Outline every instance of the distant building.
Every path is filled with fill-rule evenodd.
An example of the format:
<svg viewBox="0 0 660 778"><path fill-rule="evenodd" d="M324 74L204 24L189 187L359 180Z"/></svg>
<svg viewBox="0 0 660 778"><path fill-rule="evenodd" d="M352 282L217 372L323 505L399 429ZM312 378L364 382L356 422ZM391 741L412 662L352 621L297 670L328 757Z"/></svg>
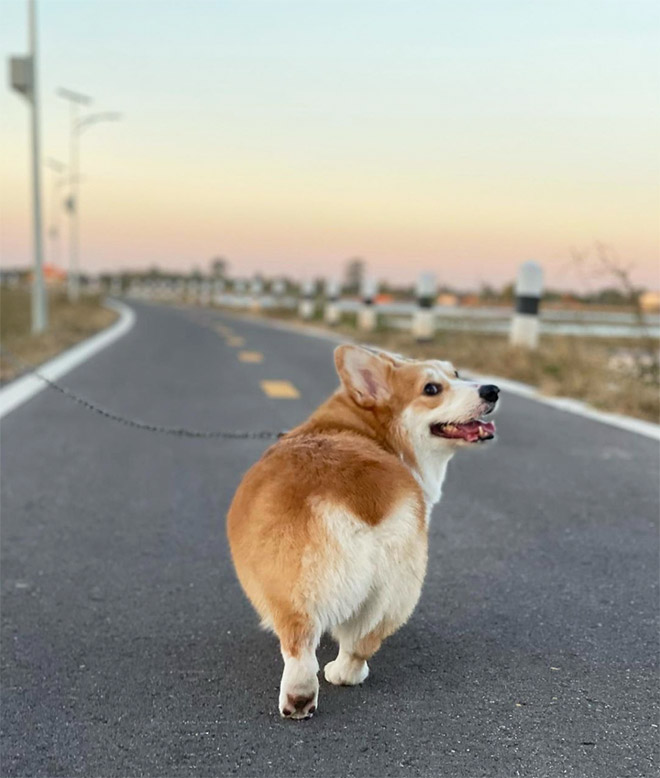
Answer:
<svg viewBox="0 0 660 778"><path fill-rule="evenodd" d="M467 294L463 295L460 301L461 305L466 306L478 306L482 303L479 295L472 293Z"/></svg>
<svg viewBox="0 0 660 778"><path fill-rule="evenodd" d="M457 295L449 292L445 292L439 294L436 300L436 304L440 306L457 306L459 303L459 299Z"/></svg>
<svg viewBox="0 0 660 778"><path fill-rule="evenodd" d="M52 264L46 263L43 266L43 272L44 280L47 286L56 287L65 284L67 279L67 273L62 269ZM32 281L32 271L30 270L27 277L29 281Z"/></svg>
<svg viewBox="0 0 660 778"><path fill-rule="evenodd" d="M648 312L656 312L660 311L660 291L647 291L640 294L639 301L641 309Z"/></svg>

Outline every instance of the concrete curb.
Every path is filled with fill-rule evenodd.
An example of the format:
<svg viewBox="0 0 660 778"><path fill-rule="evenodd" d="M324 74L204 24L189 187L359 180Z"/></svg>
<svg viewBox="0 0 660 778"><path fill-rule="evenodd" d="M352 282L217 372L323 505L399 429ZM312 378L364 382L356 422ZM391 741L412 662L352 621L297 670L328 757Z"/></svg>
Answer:
<svg viewBox="0 0 660 778"><path fill-rule="evenodd" d="M126 334L133 326L136 318L133 310L121 302L109 300L105 303L119 313L119 319L109 327L84 341L79 343L40 366L38 371L50 380L56 380L93 356ZM44 381L31 373L14 380L0 390L0 419L47 387Z"/></svg>

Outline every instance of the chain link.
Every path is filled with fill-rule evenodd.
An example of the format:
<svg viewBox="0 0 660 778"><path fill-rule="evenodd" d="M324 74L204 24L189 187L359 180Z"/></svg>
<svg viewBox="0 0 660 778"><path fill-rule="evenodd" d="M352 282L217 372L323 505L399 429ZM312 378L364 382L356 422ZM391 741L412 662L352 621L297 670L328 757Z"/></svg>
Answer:
<svg viewBox="0 0 660 778"><path fill-rule="evenodd" d="M147 423L136 419L125 417L101 407L43 375L38 369L25 362L3 346L0 350L0 356L4 357L25 373L33 374L49 387L84 408L102 417L135 429L155 433L195 439L221 439L244 440L250 439L263 440L278 438L287 433L270 431L227 431L223 430L211 431L196 430L180 427L171 427Z"/></svg>

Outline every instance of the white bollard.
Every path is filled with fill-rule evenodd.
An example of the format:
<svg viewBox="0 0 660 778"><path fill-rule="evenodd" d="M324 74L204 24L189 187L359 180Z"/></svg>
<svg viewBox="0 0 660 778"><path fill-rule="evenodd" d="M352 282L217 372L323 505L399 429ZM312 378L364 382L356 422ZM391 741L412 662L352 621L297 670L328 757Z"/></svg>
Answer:
<svg viewBox="0 0 660 778"><path fill-rule="evenodd" d="M250 285L251 299L249 308L252 312L257 313L261 310L261 298L263 291L263 284L260 278L254 278Z"/></svg>
<svg viewBox="0 0 660 778"><path fill-rule="evenodd" d="M200 292L199 301L201 305L206 306L210 305L211 299L211 283L207 280L203 280L200 285Z"/></svg>
<svg viewBox="0 0 660 778"><path fill-rule="evenodd" d="M272 282L271 289L273 295L278 296L283 296L286 290L286 283L284 279L276 279Z"/></svg>
<svg viewBox="0 0 660 778"><path fill-rule="evenodd" d="M437 292L437 284L435 275L432 273L422 273L418 278L416 289L417 307L413 315L412 324L412 333L417 341L428 341L433 339L435 332L435 311L434 309Z"/></svg>
<svg viewBox="0 0 660 778"><path fill-rule="evenodd" d="M377 313L375 299L377 292L378 286L376 281L369 277L365 277L362 282L361 289L361 293L362 305L359 310L357 319L358 329L365 331L375 331L377 324Z"/></svg>
<svg viewBox="0 0 660 778"><path fill-rule="evenodd" d="M515 290L516 294L516 308L511 322L510 341L512 345L533 349L537 347L539 338L539 305L543 287L543 271L541 266L532 260L522 264L518 273Z"/></svg>
<svg viewBox="0 0 660 778"><path fill-rule="evenodd" d="M324 318L326 323L332 326L337 325L341 318L341 311L339 305L339 301L341 294L341 284L335 277L327 281L325 290L326 302L324 314Z"/></svg>
<svg viewBox="0 0 660 778"><path fill-rule="evenodd" d="M271 304L274 309L280 309L284 308L284 299L286 291L286 282L284 278L279 278L272 281L270 285L270 290Z"/></svg>
<svg viewBox="0 0 660 778"><path fill-rule="evenodd" d="M306 320L309 320L313 318L315 311L315 283L309 280L303 282L301 286L301 297L298 310L300 317Z"/></svg>
<svg viewBox="0 0 660 778"><path fill-rule="evenodd" d="M221 305L223 301L223 295L225 287L225 282L221 279L216 279L213 283L213 302L217 305Z"/></svg>
<svg viewBox="0 0 660 778"><path fill-rule="evenodd" d="M246 282L242 279L235 279L234 284L234 290L233 298L232 302L233 306L239 308L243 306L245 302L244 297L246 293L247 286Z"/></svg>

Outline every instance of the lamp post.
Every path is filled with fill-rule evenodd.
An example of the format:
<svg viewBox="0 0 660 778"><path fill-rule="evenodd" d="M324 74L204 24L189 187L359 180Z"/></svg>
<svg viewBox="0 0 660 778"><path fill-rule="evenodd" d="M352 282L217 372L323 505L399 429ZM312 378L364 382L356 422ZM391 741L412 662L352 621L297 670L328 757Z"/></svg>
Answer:
<svg viewBox="0 0 660 778"><path fill-rule="evenodd" d="M70 102L70 138L69 165L71 180L70 196L67 203L70 216L70 232L68 286L68 296L71 301L77 301L80 292L79 263L80 241L80 136L84 130L95 124L105 121L118 121L122 116L115 112L101 112L85 116L81 118L79 114L80 106L89 105L93 98L66 88L59 88L58 95Z"/></svg>
<svg viewBox="0 0 660 778"><path fill-rule="evenodd" d="M37 334L46 330L48 325L47 299L43 273L43 249L41 191L40 146L37 51L36 6L35 0L28 0L28 55L10 58L10 79L12 88L25 96L29 103L31 110L32 182L33 196L33 236L34 262L32 284L32 333Z"/></svg>
<svg viewBox="0 0 660 778"><path fill-rule="evenodd" d="M70 107L69 170L71 180L67 208L69 212L69 264L67 278L68 299L73 302L78 299L79 293L78 264L78 228L77 217L79 194L79 176L77 130L80 107L91 104L93 98L78 92L64 88L59 88L57 94L62 98L69 101Z"/></svg>
<svg viewBox="0 0 660 778"><path fill-rule="evenodd" d="M52 245L51 262L55 265L60 265L60 220L59 197L58 193L60 188L69 183L67 178L62 175L66 169L66 165L56 159L48 158L44 164L48 167L52 174L51 181L50 214L48 233Z"/></svg>
<svg viewBox="0 0 660 778"><path fill-rule="evenodd" d="M74 200L71 214L72 234L72 245L75 249L75 255L72 251L72 259L76 259L72 269L72 283L69 288L71 299L78 300L80 289L80 195L78 186L80 170L80 135L91 126L104 121L119 121L122 115L117 112L100 112L80 118L72 125L72 145L75 151L74 158L75 165L71 172L74 179L78 181L75 185L77 189L77 196Z"/></svg>

